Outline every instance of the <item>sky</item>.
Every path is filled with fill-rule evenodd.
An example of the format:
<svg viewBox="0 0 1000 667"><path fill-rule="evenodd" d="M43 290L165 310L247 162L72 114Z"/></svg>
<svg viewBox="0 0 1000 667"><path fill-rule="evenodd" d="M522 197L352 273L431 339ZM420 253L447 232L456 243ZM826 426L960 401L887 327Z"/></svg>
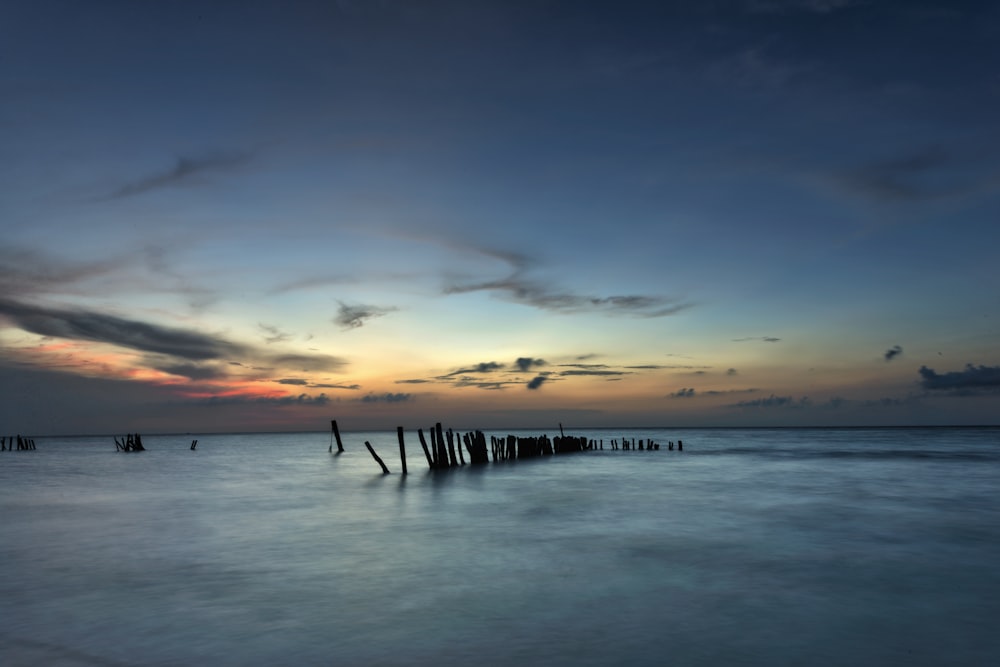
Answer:
<svg viewBox="0 0 1000 667"><path fill-rule="evenodd" d="M34 0L0 6L0 432L31 434L165 433L299 430L415 428L440 421L455 428L997 424L1000 402L1000 3L926 0L723 0L696 2L563 1L89 2Z"/></svg>

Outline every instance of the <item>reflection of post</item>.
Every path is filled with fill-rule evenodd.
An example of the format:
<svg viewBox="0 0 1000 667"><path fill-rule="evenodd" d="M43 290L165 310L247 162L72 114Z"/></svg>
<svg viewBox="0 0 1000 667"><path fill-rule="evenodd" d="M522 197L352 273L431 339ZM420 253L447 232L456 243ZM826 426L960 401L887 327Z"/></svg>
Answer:
<svg viewBox="0 0 1000 667"><path fill-rule="evenodd" d="M404 436L403 431L403 427L397 427L397 433L398 437L400 454L402 469L402 474L407 474L407 467L405 449Z"/></svg>
<svg viewBox="0 0 1000 667"><path fill-rule="evenodd" d="M390 474L390 472L382 460L377 454L369 441L365 441L365 445L373 457L383 470L383 474Z"/></svg>

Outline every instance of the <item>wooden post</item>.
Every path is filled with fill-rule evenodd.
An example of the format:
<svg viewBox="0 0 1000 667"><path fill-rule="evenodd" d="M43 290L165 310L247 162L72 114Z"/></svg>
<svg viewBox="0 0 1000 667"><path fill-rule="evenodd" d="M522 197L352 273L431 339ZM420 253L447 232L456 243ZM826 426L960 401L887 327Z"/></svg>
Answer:
<svg viewBox="0 0 1000 667"><path fill-rule="evenodd" d="M565 437L563 430L563 426L560 422L559 425L560 433L561 437Z"/></svg>
<svg viewBox="0 0 1000 667"><path fill-rule="evenodd" d="M448 429L447 434L447 443L450 466L454 467L458 465L458 461L456 455L454 440L454 434L452 429Z"/></svg>
<svg viewBox="0 0 1000 667"><path fill-rule="evenodd" d="M440 422L435 424L436 440L436 444L437 452L436 459L439 467L445 468L449 467L449 463L447 447L445 443L442 426Z"/></svg>
<svg viewBox="0 0 1000 667"><path fill-rule="evenodd" d="M196 448L198 441L197 439L196 439L192 441L190 448L191 451L194 451Z"/></svg>
<svg viewBox="0 0 1000 667"><path fill-rule="evenodd" d="M335 436L338 449L338 453L342 453L344 450L341 439L338 426L336 420L331 420L331 426L333 435ZM332 451L332 442L331 444L331 453Z"/></svg>
<svg viewBox="0 0 1000 667"><path fill-rule="evenodd" d="M403 427L397 427L397 433L399 444L400 455L402 468L402 474L407 474L407 468L404 439Z"/></svg>
<svg viewBox="0 0 1000 667"><path fill-rule="evenodd" d="M435 465L425 439L422 429L418 429L418 433L419 439L427 460L428 465L430 469L434 469Z"/></svg>
<svg viewBox="0 0 1000 667"><path fill-rule="evenodd" d="M382 460L377 454L371 444L367 441L364 442L368 450L376 461L380 466L382 468L383 474L390 474L390 472Z"/></svg>

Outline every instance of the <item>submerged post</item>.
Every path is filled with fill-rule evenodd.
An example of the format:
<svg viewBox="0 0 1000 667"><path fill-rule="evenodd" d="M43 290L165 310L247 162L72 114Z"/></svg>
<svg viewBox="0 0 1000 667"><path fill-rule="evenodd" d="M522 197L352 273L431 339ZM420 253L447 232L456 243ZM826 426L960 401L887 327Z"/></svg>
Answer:
<svg viewBox="0 0 1000 667"><path fill-rule="evenodd" d="M397 427L397 433L399 444L400 455L402 468L402 474L407 474L407 465L406 460L403 427L399 426L401 427Z"/></svg>
<svg viewBox="0 0 1000 667"><path fill-rule="evenodd" d="M191 451L194 451L196 448L198 441L197 439L193 439L190 448Z"/></svg>
<svg viewBox="0 0 1000 667"><path fill-rule="evenodd" d="M418 429L418 434L421 445L426 457L429 468L432 469L435 467L434 462L427 445L422 429Z"/></svg>
<svg viewBox="0 0 1000 667"><path fill-rule="evenodd" d="M380 466L382 468L383 474L390 474L390 472L383 461L377 454L369 441L365 441L365 445L375 460Z"/></svg>
<svg viewBox="0 0 1000 667"><path fill-rule="evenodd" d="M333 436L335 436L338 449L338 453L343 452L344 450L339 432L339 429L336 420L331 420L331 424L332 432ZM329 450L332 452L332 442Z"/></svg>

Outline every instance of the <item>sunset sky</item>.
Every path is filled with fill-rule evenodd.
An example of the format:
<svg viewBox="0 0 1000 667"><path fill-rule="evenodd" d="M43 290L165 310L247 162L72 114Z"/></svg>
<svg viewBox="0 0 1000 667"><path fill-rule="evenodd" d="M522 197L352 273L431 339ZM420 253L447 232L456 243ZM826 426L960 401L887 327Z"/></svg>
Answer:
<svg viewBox="0 0 1000 667"><path fill-rule="evenodd" d="M906 0L723 0L700 2L455 1L221 2L33 2L4 2L0 23L0 432L29 434L322 430L336 417L342 429L424 427L438 420L459 428L643 426L997 424L1000 405L1000 3Z"/></svg>

